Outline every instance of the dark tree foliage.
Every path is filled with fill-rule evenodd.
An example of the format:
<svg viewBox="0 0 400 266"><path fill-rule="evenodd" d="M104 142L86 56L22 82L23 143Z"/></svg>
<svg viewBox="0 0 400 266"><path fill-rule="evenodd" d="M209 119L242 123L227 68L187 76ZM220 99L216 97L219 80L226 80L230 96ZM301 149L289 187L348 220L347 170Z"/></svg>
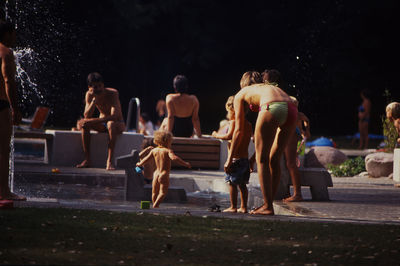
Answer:
<svg viewBox="0 0 400 266"><path fill-rule="evenodd" d="M199 96L201 125L206 133L216 129L219 121L225 117L224 101L239 89L239 81L242 73L248 70L262 71L267 68L276 68L283 74L283 81L281 86L300 100L300 109L310 117L313 135L324 135L351 134L357 131L357 107L361 101L358 92L368 87L373 93L371 127L373 133L381 134L381 116L384 112L384 89L390 90L393 98L399 100L397 82L398 42L395 37L399 10L397 1L294 1L236 0L232 1L198 0L89 0L81 1L9 0L7 4L2 0L2 6L7 6L7 14L18 26L19 47L31 47L35 52L34 60L23 62L23 66L45 96L45 100L35 98L34 92L29 94L30 104L24 106L26 113L31 112L34 106L43 101L54 109L49 121L53 126L64 127L72 126L83 110L83 98L86 87L85 79L89 72L97 71L103 74L107 86L118 88L125 117L130 97L139 97L145 112L155 115L155 102L172 90L172 79L177 74L188 75L191 91Z"/></svg>

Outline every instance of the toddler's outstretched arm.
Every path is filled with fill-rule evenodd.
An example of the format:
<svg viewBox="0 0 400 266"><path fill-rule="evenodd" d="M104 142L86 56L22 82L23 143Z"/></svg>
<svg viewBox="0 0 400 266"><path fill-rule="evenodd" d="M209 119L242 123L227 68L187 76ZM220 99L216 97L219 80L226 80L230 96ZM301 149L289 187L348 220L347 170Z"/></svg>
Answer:
<svg viewBox="0 0 400 266"><path fill-rule="evenodd" d="M191 168L191 167L190 163L183 160L178 156L174 154L175 153L171 150L170 149L169 156L171 160L176 162L183 166L188 167L186 168Z"/></svg>

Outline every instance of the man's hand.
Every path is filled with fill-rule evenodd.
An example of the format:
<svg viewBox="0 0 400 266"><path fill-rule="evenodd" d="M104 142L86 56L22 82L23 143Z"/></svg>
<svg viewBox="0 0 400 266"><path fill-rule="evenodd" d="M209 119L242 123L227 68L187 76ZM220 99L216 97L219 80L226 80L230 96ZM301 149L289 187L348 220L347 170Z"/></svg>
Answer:
<svg viewBox="0 0 400 266"><path fill-rule="evenodd" d="M16 109L15 109L13 110L12 111L12 119L13 125L19 125L22 119L22 116L20 111Z"/></svg>
<svg viewBox="0 0 400 266"><path fill-rule="evenodd" d="M191 169L191 164L188 162L186 162L186 167L190 169Z"/></svg>
<svg viewBox="0 0 400 266"><path fill-rule="evenodd" d="M212 137L217 138L215 137L219 134L215 131L212 132Z"/></svg>

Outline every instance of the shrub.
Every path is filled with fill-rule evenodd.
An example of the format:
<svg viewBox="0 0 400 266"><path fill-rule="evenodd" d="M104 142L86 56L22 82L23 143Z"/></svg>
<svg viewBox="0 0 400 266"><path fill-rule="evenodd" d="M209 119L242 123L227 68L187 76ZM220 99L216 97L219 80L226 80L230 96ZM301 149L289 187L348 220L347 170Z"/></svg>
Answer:
<svg viewBox="0 0 400 266"><path fill-rule="evenodd" d="M393 153L395 146L396 148L397 139L397 135L398 135L393 123L390 121L384 116L382 116L383 134L385 138L384 140L385 146L385 152L389 152Z"/></svg>
<svg viewBox="0 0 400 266"><path fill-rule="evenodd" d="M359 156L354 159L349 159L347 160L343 163L339 165L334 165L330 164L326 167L330 170L331 174L337 177L346 177L358 175L360 173L365 171L365 159Z"/></svg>
<svg viewBox="0 0 400 266"><path fill-rule="evenodd" d="M385 147L385 152L389 152L393 153L395 146L396 148L397 138L397 132L395 128L393 123L386 118L386 113L385 111L385 115L382 116L382 123L384 139ZM383 95L386 99L386 104L388 104L393 101L390 91L386 88Z"/></svg>

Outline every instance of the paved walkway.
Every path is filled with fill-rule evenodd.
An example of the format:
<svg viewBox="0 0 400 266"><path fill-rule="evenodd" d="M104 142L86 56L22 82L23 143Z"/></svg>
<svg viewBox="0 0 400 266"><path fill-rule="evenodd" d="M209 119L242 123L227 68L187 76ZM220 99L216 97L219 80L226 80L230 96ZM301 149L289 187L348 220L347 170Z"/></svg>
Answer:
<svg viewBox="0 0 400 266"><path fill-rule="evenodd" d="M141 210L139 202L131 202L123 201L124 196L123 183L124 178L123 171L108 172L102 169L90 169L60 168L60 173L52 173L50 166L16 165L16 190L28 196L28 202L16 202L14 206L21 207L35 206L40 207L63 207L135 212L148 212L156 214L173 214L224 217L246 219L265 219L284 220L365 223L377 223L400 224L400 188L395 187L393 180L386 178L350 177L352 178L333 177L333 187L329 189L330 201L322 202L311 201L311 196L308 187L301 188L305 201L287 204L280 201L275 201L275 210L277 215L273 217L264 217L249 215L212 212L208 211L209 206L216 203L223 209L229 205L227 185L223 183L223 173L219 171L173 171L171 175L171 185L185 187L188 195L188 203L163 203L160 209ZM250 195L249 202L250 208L259 204L261 200L257 175L252 173L249 186ZM18 179L24 177L23 182L18 184Z"/></svg>

